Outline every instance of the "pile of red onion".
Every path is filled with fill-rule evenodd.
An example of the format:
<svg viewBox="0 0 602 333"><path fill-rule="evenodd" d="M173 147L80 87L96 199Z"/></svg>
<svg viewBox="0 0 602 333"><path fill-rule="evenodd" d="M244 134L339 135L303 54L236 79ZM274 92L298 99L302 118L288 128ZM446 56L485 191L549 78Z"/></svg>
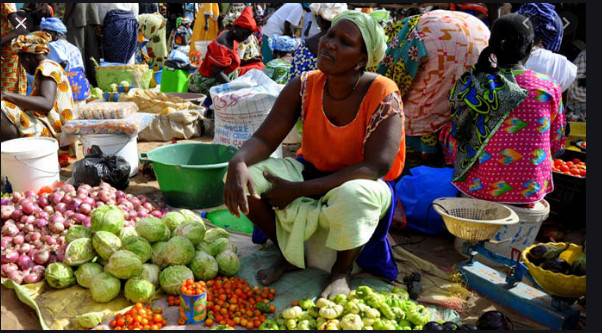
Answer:
<svg viewBox="0 0 602 333"><path fill-rule="evenodd" d="M34 283L43 280L45 267L52 262L63 260L66 247L65 236L70 227L79 224L90 227L90 214L95 208L105 205L116 205L124 212L125 222L124 226L132 226L142 218L148 216L154 216L160 218L168 211L162 203L156 203L143 195L134 196L115 189L107 183L95 187L85 184L81 185L76 190L74 186L68 184L56 186L52 193L43 193L38 196L32 191L13 193L10 197L1 199L1 275L19 283Z"/></svg>

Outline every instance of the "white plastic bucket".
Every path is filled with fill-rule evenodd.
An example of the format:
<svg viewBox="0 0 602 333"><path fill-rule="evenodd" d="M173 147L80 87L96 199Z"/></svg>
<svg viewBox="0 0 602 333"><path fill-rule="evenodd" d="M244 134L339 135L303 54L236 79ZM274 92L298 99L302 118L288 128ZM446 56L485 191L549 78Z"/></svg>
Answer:
<svg viewBox="0 0 602 333"><path fill-rule="evenodd" d="M58 160L58 143L56 139L43 137L29 137L4 141L1 145L1 173L2 179L8 179L12 187L13 192L22 192L30 190L37 192L44 186L50 186L54 183L60 181L60 168Z"/></svg>
<svg viewBox="0 0 602 333"><path fill-rule="evenodd" d="M502 226L491 240L495 242L504 241L497 244L490 242L485 242L484 247L494 253L503 256L510 258L512 249L515 248L522 252L526 248L533 244L543 222L548 218L550 210L549 203L545 200L541 200L535 204L534 208L521 208L510 205L505 205L514 211L519 216L519 223ZM490 266L503 266L478 254L475 258L479 261ZM461 253L463 240L457 238L454 245Z"/></svg>
<svg viewBox="0 0 602 333"><path fill-rule="evenodd" d="M82 135L82 142L84 155L88 153L93 145L99 146L103 153L107 155L116 155L125 159L130 165L130 177L135 176L138 172L139 169L138 164L139 163L137 146L137 135L130 137L124 134L91 134L87 135Z"/></svg>

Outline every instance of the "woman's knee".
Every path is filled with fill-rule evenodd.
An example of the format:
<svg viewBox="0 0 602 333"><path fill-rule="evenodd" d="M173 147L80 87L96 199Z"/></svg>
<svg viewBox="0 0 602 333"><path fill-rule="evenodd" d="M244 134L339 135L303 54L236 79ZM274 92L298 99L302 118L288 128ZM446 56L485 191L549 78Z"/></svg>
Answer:
<svg viewBox="0 0 602 333"><path fill-rule="evenodd" d="M1 130L1 141L4 141L12 139L19 138L20 137L19 132L17 128L10 120L7 116L3 110L1 113L1 124L0 122Z"/></svg>

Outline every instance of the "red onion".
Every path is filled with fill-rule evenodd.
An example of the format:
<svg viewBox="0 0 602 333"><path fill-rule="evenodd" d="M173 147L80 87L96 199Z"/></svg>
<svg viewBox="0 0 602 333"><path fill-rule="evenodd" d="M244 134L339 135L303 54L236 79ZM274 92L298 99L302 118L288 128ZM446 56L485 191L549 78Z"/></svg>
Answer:
<svg viewBox="0 0 602 333"><path fill-rule="evenodd" d="M82 223L82 225L86 227L90 227L91 221L91 217L89 216L88 215Z"/></svg>
<svg viewBox="0 0 602 333"><path fill-rule="evenodd" d="M63 250L58 250L54 253L56 253L56 260L62 262L64 261L65 255L65 251Z"/></svg>
<svg viewBox="0 0 602 333"><path fill-rule="evenodd" d="M25 216L25 220L23 221L21 222L24 222L26 224L31 224L35 223L36 219L35 216L31 215L27 215L29 216ZM23 220L23 218L21 219Z"/></svg>
<svg viewBox="0 0 602 333"><path fill-rule="evenodd" d="M89 196L87 192L82 192L78 191L77 195L76 199L77 198L83 201L84 200L88 198Z"/></svg>
<svg viewBox="0 0 602 333"><path fill-rule="evenodd" d="M48 264L53 263L58 261L58 260L55 254L51 254L49 259Z"/></svg>
<svg viewBox="0 0 602 333"><path fill-rule="evenodd" d="M39 218L36 223L36 225L40 228L44 228L46 227L48 223L47 219L43 218Z"/></svg>
<svg viewBox="0 0 602 333"><path fill-rule="evenodd" d="M67 230L72 226L76 224L76 221L72 218L70 219L65 219L63 223L62 224L64 228L63 232L69 231Z"/></svg>
<svg viewBox="0 0 602 333"><path fill-rule="evenodd" d="M89 191L92 189L92 188L93 187L88 184L83 184L79 186L78 190L82 190Z"/></svg>
<svg viewBox="0 0 602 333"><path fill-rule="evenodd" d="M33 224L26 224L23 229L24 232L30 233L34 231L35 229Z"/></svg>
<svg viewBox="0 0 602 333"><path fill-rule="evenodd" d="M40 265L35 265L31 270L31 272L34 272L42 274L44 273L46 268L44 266Z"/></svg>
<svg viewBox="0 0 602 333"><path fill-rule="evenodd" d="M76 222L81 223L85 220L86 216L85 214L80 213L76 213L75 215L74 213L74 218Z"/></svg>
<svg viewBox="0 0 602 333"><path fill-rule="evenodd" d="M19 270L18 266L14 263L7 263L1 265L1 272L3 277L7 277L9 273L15 271Z"/></svg>
<svg viewBox="0 0 602 333"><path fill-rule="evenodd" d="M12 213L10 217L15 220L20 220L23 214L22 209L19 207L17 207Z"/></svg>
<svg viewBox="0 0 602 333"><path fill-rule="evenodd" d="M42 211L42 208L41 208L37 205L34 204L32 212L32 215L36 215Z"/></svg>
<svg viewBox="0 0 602 333"><path fill-rule="evenodd" d="M27 201L24 201L22 205L21 205L23 213L27 215L29 215L33 213L34 205L32 202L25 199Z"/></svg>
<svg viewBox="0 0 602 333"><path fill-rule="evenodd" d="M96 208L97 208L101 207L105 205L105 203L101 201L97 201L94 206Z"/></svg>
<svg viewBox="0 0 602 333"><path fill-rule="evenodd" d="M16 225L19 230L22 230L24 228L25 224L26 223L17 222Z"/></svg>
<svg viewBox="0 0 602 333"><path fill-rule="evenodd" d="M32 259L28 256L24 254L18 258L18 262L17 263L21 269L25 270L26 269L31 269L35 265Z"/></svg>
<svg viewBox="0 0 602 333"><path fill-rule="evenodd" d="M87 204L91 206L92 208L96 202L94 199L94 198L89 197L83 200L82 204Z"/></svg>
<svg viewBox="0 0 602 333"><path fill-rule="evenodd" d="M50 203L48 199L48 198L47 194L46 196L41 196L39 197L37 202L38 202L39 207L43 208L42 209L49 205Z"/></svg>
<svg viewBox="0 0 602 333"><path fill-rule="evenodd" d="M79 207L80 212L87 215L91 213L92 211L92 206L90 204L86 203L82 203Z"/></svg>
<svg viewBox="0 0 602 333"><path fill-rule="evenodd" d="M27 197L35 197L36 195L36 193L32 190L27 190L29 191L25 191L24 194Z"/></svg>
<svg viewBox="0 0 602 333"><path fill-rule="evenodd" d="M4 220L5 220L11 217L11 216L15 210L15 208L14 206L6 205L2 205L0 209L1 219Z"/></svg>
<svg viewBox="0 0 602 333"><path fill-rule="evenodd" d="M38 232L34 232L29 235L31 235L30 238L32 242L34 242L40 239L41 238L41 234Z"/></svg>
<svg viewBox="0 0 602 333"><path fill-rule="evenodd" d="M76 211L77 211L82 201L83 200L77 199L79 198L75 198L73 199L67 203L67 210Z"/></svg>
<svg viewBox="0 0 602 333"><path fill-rule="evenodd" d="M71 192L76 190L74 186L70 184L65 184L60 188L64 191L67 192Z"/></svg>
<svg viewBox="0 0 602 333"><path fill-rule="evenodd" d="M109 205L115 205L115 203L116 203L114 199L108 199L110 200L106 201L106 204Z"/></svg>
<svg viewBox="0 0 602 333"><path fill-rule="evenodd" d="M53 204L57 204L61 201L63 197L60 193L56 192L55 192L51 194L50 193L48 200Z"/></svg>
<svg viewBox="0 0 602 333"><path fill-rule="evenodd" d="M62 222L51 222L50 227L50 231L56 234L57 234L63 231L65 228L63 224L65 221L63 218Z"/></svg>
<svg viewBox="0 0 602 333"><path fill-rule="evenodd" d="M10 248L4 250L1 255L1 262L2 264L9 263L16 263L19 258L19 253Z"/></svg>
<svg viewBox="0 0 602 333"><path fill-rule="evenodd" d="M23 279L23 282L27 284L32 283L36 283L41 281L43 277L43 275L38 273L33 272L29 272L31 273L26 274Z"/></svg>
<svg viewBox="0 0 602 333"><path fill-rule="evenodd" d="M152 216L159 218L161 218L163 214L162 213L160 210L153 210L151 213Z"/></svg>
<svg viewBox="0 0 602 333"><path fill-rule="evenodd" d="M2 236L0 242L1 248L5 249L6 248L10 246L8 245L12 245L13 238L10 236Z"/></svg>
<svg viewBox="0 0 602 333"><path fill-rule="evenodd" d="M13 243L16 245L23 244L24 242L24 238L23 234L19 233L13 237Z"/></svg>
<svg viewBox="0 0 602 333"><path fill-rule="evenodd" d="M60 212L63 213L66 211L67 211L67 207L66 203L62 202L59 203L55 205L55 210Z"/></svg>
<svg viewBox="0 0 602 333"><path fill-rule="evenodd" d="M30 254L30 253L32 249L33 248L31 244L27 243L23 243L21 246L20 251L18 251L22 254Z"/></svg>
<svg viewBox="0 0 602 333"><path fill-rule="evenodd" d="M14 270L16 271L11 271L11 272L7 274L7 277L15 282L15 283L20 284L23 282L24 275L23 272L22 272L18 270Z"/></svg>
<svg viewBox="0 0 602 333"><path fill-rule="evenodd" d="M51 245L57 244L56 243L56 239L52 236L50 236L45 240L46 244ZM62 227L62 224L61 225Z"/></svg>
<svg viewBox="0 0 602 333"><path fill-rule="evenodd" d="M39 218L48 219L49 217L49 213L45 212L46 211L42 211L36 216Z"/></svg>
<svg viewBox="0 0 602 333"><path fill-rule="evenodd" d="M125 200L125 192L124 192L120 190L117 190L115 194L115 198L118 200L124 198Z"/></svg>
<svg viewBox="0 0 602 333"><path fill-rule="evenodd" d="M72 218L75 213L75 212L71 210L67 210L63 215L65 219L69 219Z"/></svg>
<svg viewBox="0 0 602 333"><path fill-rule="evenodd" d="M50 222L51 225L55 223L61 223L61 225L64 221L65 220L63 216L58 214L56 214L52 216L49 222Z"/></svg>
<svg viewBox="0 0 602 333"><path fill-rule="evenodd" d="M143 207L149 211L152 211L154 209L153 205L149 202L144 202L142 205Z"/></svg>
<svg viewBox="0 0 602 333"><path fill-rule="evenodd" d="M23 200L23 194L19 192L13 192L12 200L14 203L18 203L22 198Z"/></svg>
<svg viewBox="0 0 602 333"><path fill-rule="evenodd" d="M48 214L53 214L55 211L53 206L51 205L47 205L49 206L44 207L43 211Z"/></svg>
<svg viewBox="0 0 602 333"><path fill-rule="evenodd" d="M0 201L2 206L8 205L10 201L9 198L1 198Z"/></svg>

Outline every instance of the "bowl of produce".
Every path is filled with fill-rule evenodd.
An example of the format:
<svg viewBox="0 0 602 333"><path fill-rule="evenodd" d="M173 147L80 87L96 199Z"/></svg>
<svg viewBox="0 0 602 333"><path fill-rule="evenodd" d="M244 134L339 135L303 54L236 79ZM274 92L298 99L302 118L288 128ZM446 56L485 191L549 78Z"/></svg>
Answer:
<svg viewBox="0 0 602 333"><path fill-rule="evenodd" d="M153 169L166 202L169 206L193 209L209 208L223 205L223 189L224 185L223 178L227 170L228 163L239 148L229 146L196 142L191 143L184 143L172 144L156 148L149 152L139 154L141 163L152 163Z"/></svg>
<svg viewBox="0 0 602 333"><path fill-rule="evenodd" d="M581 246L569 243L547 243L543 244L535 244L525 249L522 253L522 259L528 269L529 273L541 288L551 295L569 298L577 298L586 294L586 272L585 249Z"/></svg>

